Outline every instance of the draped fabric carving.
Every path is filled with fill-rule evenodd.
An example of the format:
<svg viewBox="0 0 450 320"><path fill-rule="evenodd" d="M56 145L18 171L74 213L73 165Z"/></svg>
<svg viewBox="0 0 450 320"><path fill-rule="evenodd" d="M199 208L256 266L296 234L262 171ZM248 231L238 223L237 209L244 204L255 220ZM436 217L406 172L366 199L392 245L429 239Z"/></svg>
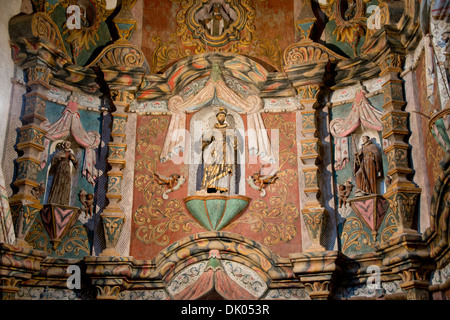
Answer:
<svg viewBox="0 0 450 320"><path fill-rule="evenodd" d="M96 167L96 149L99 145L101 140L99 132L93 131L85 131L81 122L76 101L70 100L65 108L61 117L56 122L52 123L45 121L41 125L47 132L45 139L45 148L41 158L41 168L44 168L48 159L48 152L50 141L53 141L61 139L67 139L71 133L75 140L81 147L85 149L85 155L83 163L82 172L83 176L85 176L88 182L94 185L99 175L99 171Z"/></svg>
<svg viewBox="0 0 450 320"><path fill-rule="evenodd" d="M213 67L211 77L204 87L196 94L190 97L185 102L182 97L178 95L171 98L168 104L168 109L172 112L172 116L169 127L170 134L166 138L161 155L161 161L164 162L171 159L174 155L184 151L186 142L186 134L185 129L186 117L186 113L195 111L207 105L214 100L218 101L225 106L241 114L247 114L248 143L248 147L250 155L258 156L262 160L269 163L273 163L276 161L269 138L260 113L263 107L263 102L258 96L254 95L243 98L228 87L221 77L216 75Z"/></svg>
<svg viewBox="0 0 450 320"><path fill-rule="evenodd" d="M340 118L332 120L330 124L330 133L336 138L335 161L335 169L340 170L344 169L346 164L349 160L349 150L347 137L357 130L360 126L382 132L383 126L381 118L384 112L382 112L372 106L366 97L366 93L361 87L357 91L351 111L345 119Z"/></svg>

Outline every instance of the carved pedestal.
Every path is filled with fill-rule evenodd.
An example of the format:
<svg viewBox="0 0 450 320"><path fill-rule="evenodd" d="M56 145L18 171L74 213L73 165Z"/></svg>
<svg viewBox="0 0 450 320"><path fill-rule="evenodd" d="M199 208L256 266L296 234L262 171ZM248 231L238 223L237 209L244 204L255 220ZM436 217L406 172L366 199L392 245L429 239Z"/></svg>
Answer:
<svg viewBox="0 0 450 320"><path fill-rule="evenodd" d="M105 256L99 257L90 256L85 258L86 270L86 274L91 280L92 285L97 289L97 294L96 298L99 300L117 300L120 292L126 288L126 280L131 278L132 266L134 259L126 257L109 257Z"/></svg>
<svg viewBox="0 0 450 320"><path fill-rule="evenodd" d="M46 256L45 252L29 249L22 246L3 244L5 243L0 243L0 300L11 300L15 299L21 283L31 278L32 274L40 270L40 263Z"/></svg>
<svg viewBox="0 0 450 320"><path fill-rule="evenodd" d="M367 225L372 231L372 242L376 244L376 239L378 230L381 223L386 213L387 209L387 202L385 198L379 195L375 194L373 195L364 196L351 199L349 201L352 208L355 213L363 223Z"/></svg>
<svg viewBox="0 0 450 320"><path fill-rule="evenodd" d="M67 234L70 229L75 223L82 211L79 208L56 204L46 204L41 211L41 219L53 245L53 249L56 250L62 239Z"/></svg>
<svg viewBox="0 0 450 320"><path fill-rule="evenodd" d="M294 273L304 285L308 293L312 300L326 300L331 298L333 289L333 285L342 271L339 265L340 253L336 251L325 251L327 252L301 253L291 254L290 259L294 267Z"/></svg>

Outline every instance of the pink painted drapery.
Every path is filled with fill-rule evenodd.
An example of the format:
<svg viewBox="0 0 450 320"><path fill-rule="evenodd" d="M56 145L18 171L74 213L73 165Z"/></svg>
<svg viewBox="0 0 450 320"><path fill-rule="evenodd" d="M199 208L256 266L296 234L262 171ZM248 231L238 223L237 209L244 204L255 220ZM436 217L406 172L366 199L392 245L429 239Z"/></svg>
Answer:
<svg viewBox="0 0 450 320"><path fill-rule="evenodd" d="M96 163L96 149L99 145L101 140L99 132L93 131L85 131L82 125L78 111L78 105L75 101L70 100L65 108L61 117L55 122L51 124L47 120L40 125L47 131L45 138L45 149L42 154L41 163L41 168L44 168L48 159L48 150L51 141L66 139L72 134L75 140L81 147L85 149L85 155L82 169L82 173L86 178L88 182L94 185L99 174L98 169L95 167Z"/></svg>
<svg viewBox="0 0 450 320"><path fill-rule="evenodd" d="M348 116L344 119L339 118L331 121L330 126L330 133L334 136L336 141L335 156L335 170L342 170L349 160L349 144L348 137L361 126L379 131L383 130L383 125L381 119L383 113L372 106L366 96L366 94L361 87L357 91L352 108Z"/></svg>

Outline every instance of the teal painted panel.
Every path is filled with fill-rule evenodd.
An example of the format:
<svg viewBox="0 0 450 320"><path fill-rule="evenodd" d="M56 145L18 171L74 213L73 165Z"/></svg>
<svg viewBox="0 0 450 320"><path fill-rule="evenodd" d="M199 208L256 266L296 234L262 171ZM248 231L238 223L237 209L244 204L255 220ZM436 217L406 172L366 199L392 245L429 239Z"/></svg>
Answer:
<svg viewBox="0 0 450 320"><path fill-rule="evenodd" d="M213 230L218 231L217 226L221 219L222 219L226 203L227 203L226 200L220 199L208 199L207 201L206 199L206 204L209 215Z"/></svg>
<svg viewBox="0 0 450 320"><path fill-rule="evenodd" d="M245 209L248 204L248 202L244 200L240 199L230 199L227 201L227 205L224 212L223 217L216 229L217 231L220 230L228 224L234 217Z"/></svg>
<svg viewBox="0 0 450 320"><path fill-rule="evenodd" d="M211 231L213 231L213 229L210 222L206 211L205 204L203 200L198 200L194 199L187 202L186 201L186 206L189 211L194 217L197 221L207 229Z"/></svg>

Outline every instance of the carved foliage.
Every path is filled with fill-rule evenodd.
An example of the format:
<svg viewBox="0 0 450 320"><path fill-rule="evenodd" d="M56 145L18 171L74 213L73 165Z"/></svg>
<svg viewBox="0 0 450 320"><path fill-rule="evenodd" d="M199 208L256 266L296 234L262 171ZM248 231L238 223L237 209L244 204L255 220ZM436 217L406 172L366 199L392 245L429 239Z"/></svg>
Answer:
<svg viewBox="0 0 450 320"><path fill-rule="evenodd" d="M322 49L311 44L308 46L304 45L294 46L286 50L284 57L284 61L286 65L293 65L308 62L328 61L329 54Z"/></svg>
<svg viewBox="0 0 450 320"><path fill-rule="evenodd" d="M50 18L47 14L41 13L36 13L33 18L32 23L32 31L34 36L38 37L47 42L51 44L56 48L57 48L63 52L68 55L64 45L64 43L58 28L54 22Z"/></svg>
<svg viewBox="0 0 450 320"><path fill-rule="evenodd" d="M120 45L114 44L107 47L91 65L97 65L103 67L119 66L126 67L142 67L145 61L145 57L143 53L140 49L133 47L129 45Z"/></svg>

